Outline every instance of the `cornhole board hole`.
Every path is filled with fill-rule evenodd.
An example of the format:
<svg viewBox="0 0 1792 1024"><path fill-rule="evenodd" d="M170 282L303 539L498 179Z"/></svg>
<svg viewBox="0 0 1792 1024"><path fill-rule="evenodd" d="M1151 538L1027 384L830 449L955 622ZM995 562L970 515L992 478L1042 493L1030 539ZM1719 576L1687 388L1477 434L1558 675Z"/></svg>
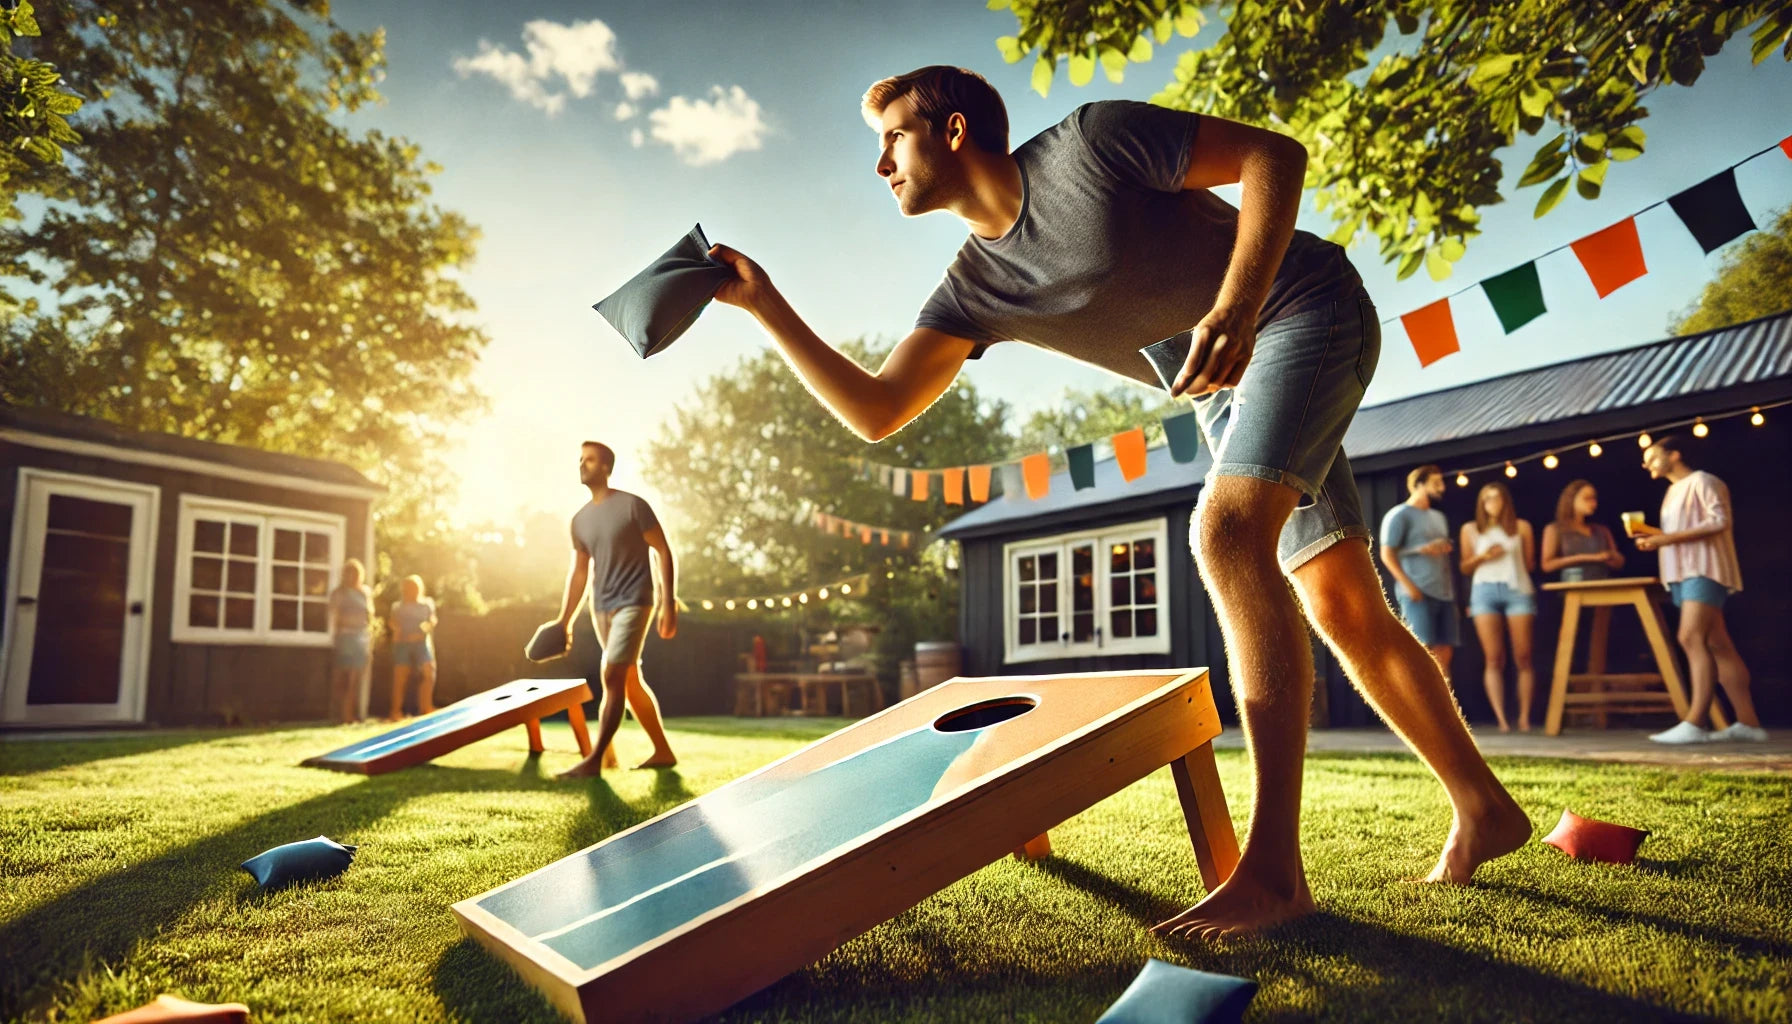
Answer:
<svg viewBox="0 0 1792 1024"><path fill-rule="evenodd" d="M1204 883L1210 890L1230 875L1238 849L1215 769L1211 740L1221 732L1205 669L952 679L672 810L496 889L452 906L464 929L545 993L564 1012L577 1021L687 1020L725 1008L1010 852L1043 851L1048 830L1167 764L1173 772Z"/></svg>
<svg viewBox="0 0 1792 1024"><path fill-rule="evenodd" d="M539 719L566 710L582 756L590 756L591 744L582 705L593 697L584 679L525 679L513 681L468 697L432 713L409 721L391 730L331 752L301 761L302 765L375 775L410 767L520 724L526 725L530 752L543 751Z"/></svg>

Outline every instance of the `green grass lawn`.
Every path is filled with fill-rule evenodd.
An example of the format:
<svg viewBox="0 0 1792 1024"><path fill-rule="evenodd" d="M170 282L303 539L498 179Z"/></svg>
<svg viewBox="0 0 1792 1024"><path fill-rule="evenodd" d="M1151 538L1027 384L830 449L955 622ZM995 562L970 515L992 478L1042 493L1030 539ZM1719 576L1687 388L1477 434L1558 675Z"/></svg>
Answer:
<svg viewBox="0 0 1792 1024"><path fill-rule="evenodd" d="M1265 937L1210 946L1153 939L1144 928L1197 899L1202 891L1168 771L1159 772L1052 832L1056 856L1033 866L1003 859L728 1011L728 1021L1093 1021L1150 957L1260 980L1252 1020L1788 1020L1792 1015L1792 780L1780 775L1715 775L1563 761L1509 760L1495 765L1544 834L1564 808L1653 830L1635 867L1580 865L1537 843L1488 867L1470 889L1402 885L1431 865L1449 817L1439 789L1410 757L1326 754L1308 759L1304 830L1308 870L1321 913ZM0 743L0 1019L81 1020L134 1007L167 990L204 1001L245 1001L257 1022L557 1020L550 1005L460 933L448 907L718 786L843 724L689 719L673 721L677 772L617 772L599 784L555 782L551 775L576 760L566 727L547 727L549 754L528 762L520 729L412 769L373 779L296 767L300 759L379 731L374 726L140 735L101 740ZM264 848L321 834L361 847L349 872L329 882L264 895L236 865ZM1218 762L1236 816L1249 805L1250 780L1241 752L1221 751ZM646 754L645 740L631 724L618 741L625 759Z"/></svg>

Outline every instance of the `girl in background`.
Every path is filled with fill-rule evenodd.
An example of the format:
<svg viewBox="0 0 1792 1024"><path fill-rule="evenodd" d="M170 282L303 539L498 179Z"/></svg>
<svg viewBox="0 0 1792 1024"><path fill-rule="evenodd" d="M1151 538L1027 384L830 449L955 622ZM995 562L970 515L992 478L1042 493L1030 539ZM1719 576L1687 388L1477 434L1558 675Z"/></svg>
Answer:
<svg viewBox="0 0 1792 1024"><path fill-rule="evenodd" d="M370 664L371 593L364 580L365 568L358 559L350 558L343 563L339 585L329 596L330 629L335 653L331 677L330 712L332 720L338 723L352 723L358 718L358 684L361 674Z"/></svg>
<svg viewBox="0 0 1792 1024"><path fill-rule="evenodd" d="M1533 626L1537 609L1530 573L1535 564L1535 546L1530 522L1518 518L1508 487L1497 482L1485 485L1477 496L1475 520L1462 526L1460 544L1462 573L1471 576L1470 612L1485 655L1484 684L1501 732L1511 731L1503 706L1503 676L1507 651L1501 628L1502 618L1511 636L1512 657L1516 664L1520 731L1528 731L1535 683L1532 655Z"/></svg>
<svg viewBox="0 0 1792 1024"><path fill-rule="evenodd" d="M1547 572L1560 572L1559 579L1564 582L1577 582L1610 578L1614 571L1622 568L1625 559L1615 543L1615 537L1606 526L1588 521L1598 508L1597 491L1589 481L1576 478L1565 487L1558 500L1554 521L1546 526L1542 539L1541 568Z"/></svg>
<svg viewBox="0 0 1792 1024"><path fill-rule="evenodd" d="M425 596L423 580L418 575L409 575L401 583L401 600L392 605L388 623L393 639L393 682L389 721L397 721L403 714L405 688L413 669L418 673L418 714L427 715L435 710L432 697L435 680L435 660L432 635L437 619L434 601Z"/></svg>

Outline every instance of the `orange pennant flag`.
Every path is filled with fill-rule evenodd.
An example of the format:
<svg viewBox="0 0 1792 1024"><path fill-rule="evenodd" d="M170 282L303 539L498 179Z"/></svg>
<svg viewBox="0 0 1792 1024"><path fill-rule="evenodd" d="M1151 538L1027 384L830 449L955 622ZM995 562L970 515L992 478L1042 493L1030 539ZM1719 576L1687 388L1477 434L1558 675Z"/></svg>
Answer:
<svg viewBox="0 0 1792 1024"><path fill-rule="evenodd" d="M1446 356L1458 352L1460 348L1448 300L1444 298L1401 316L1401 321L1422 367L1428 366Z"/></svg>
<svg viewBox="0 0 1792 1024"><path fill-rule="evenodd" d="M868 545L871 541L871 528L862 526L859 529L859 538L862 544Z"/></svg>
<svg viewBox="0 0 1792 1024"><path fill-rule="evenodd" d="M1045 453L1036 453L1025 457L1020 461L1028 497L1033 500L1037 500L1049 494L1051 472L1049 455Z"/></svg>
<svg viewBox="0 0 1792 1024"><path fill-rule="evenodd" d="M1118 466L1125 481L1129 483L1146 473L1146 440L1144 430L1138 426L1129 431L1112 435L1111 440Z"/></svg>
<svg viewBox="0 0 1792 1024"><path fill-rule="evenodd" d="M988 465L970 466L968 472L969 479L970 499L974 502L983 503L988 501L992 471L992 467Z"/></svg>
<svg viewBox="0 0 1792 1024"><path fill-rule="evenodd" d="M909 531L902 531L900 538L900 546L905 549L910 546L911 535Z"/></svg>
<svg viewBox="0 0 1792 1024"><path fill-rule="evenodd" d="M889 531L886 529L880 531L880 544L883 546L889 546Z"/></svg>
<svg viewBox="0 0 1792 1024"><path fill-rule="evenodd" d="M1792 160L1792 136L1788 136L1780 141L1779 146L1788 158Z"/></svg>
<svg viewBox="0 0 1792 1024"><path fill-rule="evenodd" d="M912 488L910 497L915 501L924 501L928 500L929 482L932 475L930 471L922 470L916 470L911 473Z"/></svg>
<svg viewBox="0 0 1792 1024"><path fill-rule="evenodd" d="M941 470L942 486L942 496L947 505L960 505L964 503L963 493L964 467Z"/></svg>
<svg viewBox="0 0 1792 1024"><path fill-rule="evenodd" d="M1571 247L1582 264L1599 297L1603 298L1624 285L1646 274L1647 270L1634 219L1631 217L1572 243Z"/></svg>

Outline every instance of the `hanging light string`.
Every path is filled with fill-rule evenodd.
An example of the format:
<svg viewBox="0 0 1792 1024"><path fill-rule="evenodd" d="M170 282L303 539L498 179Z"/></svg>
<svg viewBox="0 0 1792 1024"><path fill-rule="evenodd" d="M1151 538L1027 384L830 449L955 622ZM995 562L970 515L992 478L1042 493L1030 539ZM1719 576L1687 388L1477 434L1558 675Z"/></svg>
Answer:
<svg viewBox="0 0 1792 1024"><path fill-rule="evenodd" d="M1546 468L1554 469L1559 462L1558 453L1585 447L1594 458L1603 453L1603 444L1634 437L1644 449L1652 443L1651 430L1640 431L1627 431L1594 438L1571 445L1554 447L1516 458L1504 459L1480 465L1446 470L1445 475L1454 477L1458 486L1467 486L1469 475L1500 469L1507 478L1516 477L1519 465L1541 460ZM1690 417L1653 427L1654 433L1690 426L1695 436L1704 437L1709 423L1741 416L1749 416L1752 426L1764 425L1766 411L1792 404L1792 400L1781 401L1749 406L1720 413Z"/></svg>
<svg viewBox="0 0 1792 1024"><path fill-rule="evenodd" d="M693 606L706 611L745 612L780 611L819 602L863 596L869 589L870 572L861 572L826 584L783 593L772 591L770 596L766 596L764 591L756 592L749 596L729 597L712 597L688 601L679 599L680 610L691 610Z"/></svg>

